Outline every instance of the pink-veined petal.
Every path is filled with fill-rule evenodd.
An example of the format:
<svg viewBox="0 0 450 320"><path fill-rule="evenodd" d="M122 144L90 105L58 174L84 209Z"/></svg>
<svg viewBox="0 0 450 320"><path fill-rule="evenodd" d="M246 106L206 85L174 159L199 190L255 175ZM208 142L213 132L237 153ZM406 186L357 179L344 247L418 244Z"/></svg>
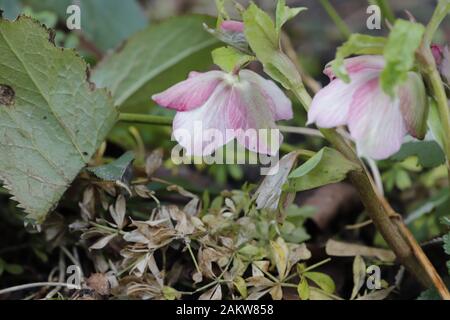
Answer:
<svg viewBox="0 0 450 320"><path fill-rule="evenodd" d="M178 112L175 117L173 123L173 135L177 141L186 151L187 155L203 156L212 154L217 149L234 139L235 135L227 131L227 118L230 111L230 96L232 88L226 84L220 84L216 89L208 101L200 107L187 112Z"/></svg>
<svg viewBox="0 0 450 320"><path fill-rule="evenodd" d="M410 135L418 139L422 139L425 137L427 130L428 106L428 101L423 81L420 75L414 72L408 72L408 80L398 88L398 96L400 100L400 107L405 123L407 129Z"/></svg>
<svg viewBox="0 0 450 320"><path fill-rule="evenodd" d="M274 120L272 112L266 98L257 90L253 90L251 83L243 83L233 88L230 101L227 121L229 126L236 130L236 138L239 143L249 150L258 153L270 155L277 155L282 140L282 136L276 126Z"/></svg>
<svg viewBox="0 0 450 320"><path fill-rule="evenodd" d="M248 70L243 70L238 74L242 79L250 82L256 86L260 89L261 93L266 99L273 113L275 121L282 120L287 120L292 119L293 115L292 105L291 101L277 85L273 81L265 79L256 73L252 71Z"/></svg>
<svg viewBox="0 0 450 320"><path fill-rule="evenodd" d="M351 136L355 140L359 154L378 160L387 158L395 153L400 149L403 139L407 132L400 108L399 98L393 99L383 92L379 85L379 78L377 77L369 81L355 92L351 106L348 125Z"/></svg>
<svg viewBox="0 0 450 320"><path fill-rule="evenodd" d="M384 68L385 64L384 58L382 56L372 55L364 55L350 58L344 60L344 64L349 75L351 75L366 71L376 71L380 72ZM328 64L324 70L324 74L325 74L332 80L336 78L334 73L330 64Z"/></svg>
<svg viewBox="0 0 450 320"><path fill-rule="evenodd" d="M243 33L244 31L244 23L239 21L227 20L225 21L223 21L220 26L222 30L226 31Z"/></svg>
<svg viewBox="0 0 450 320"><path fill-rule="evenodd" d="M314 97L308 112L308 118L307 125L314 123L321 128L331 128L347 124L350 107L354 93L369 80L377 76L378 73L374 71L368 71L350 75L351 83L346 83L339 79L334 79L325 87L318 92Z"/></svg>
<svg viewBox="0 0 450 320"><path fill-rule="evenodd" d="M160 93L152 96L152 98L158 105L179 111L188 111L199 107L205 103L212 94L218 85L222 80L225 73L220 71L210 71L205 73L191 72L188 79L179 83Z"/></svg>

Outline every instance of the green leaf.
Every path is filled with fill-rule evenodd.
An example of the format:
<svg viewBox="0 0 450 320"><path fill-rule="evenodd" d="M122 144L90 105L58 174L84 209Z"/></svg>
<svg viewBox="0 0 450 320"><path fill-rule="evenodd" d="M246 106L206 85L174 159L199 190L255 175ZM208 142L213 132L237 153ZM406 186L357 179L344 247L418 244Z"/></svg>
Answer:
<svg viewBox="0 0 450 320"><path fill-rule="evenodd" d="M350 81L347 71L344 64L344 59L352 55L358 55L371 54L373 55L382 54L384 47L386 43L386 38L380 37L376 37L360 34L352 34L348 40L342 45L337 49L335 59L330 63L333 70L337 77L341 79L346 82Z"/></svg>
<svg viewBox="0 0 450 320"><path fill-rule="evenodd" d="M443 238L444 242L444 249L447 254L450 255L450 234L445 234Z"/></svg>
<svg viewBox="0 0 450 320"><path fill-rule="evenodd" d="M391 157L391 160L402 161L409 157L413 156L417 156L420 165L425 168L433 168L445 163L445 155L442 150L439 146L435 141L414 141L403 144L400 150L396 154Z"/></svg>
<svg viewBox="0 0 450 320"><path fill-rule="evenodd" d="M291 173L289 177L289 182L284 188L289 191L301 191L316 188L325 185L338 182L344 180L350 171L359 170L359 166L346 158L339 152L331 148L325 147L310 159Z"/></svg>
<svg viewBox="0 0 450 320"><path fill-rule="evenodd" d="M226 9L225 2L227 0L215 0L216 7L218 12L217 27L218 28L220 27L221 23L225 20L229 20L230 18L230 17Z"/></svg>
<svg viewBox="0 0 450 320"><path fill-rule="evenodd" d="M4 269L4 270L10 274L15 275L19 275L23 273L24 271L23 267L19 265L15 264L5 264Z"/></svg>
<svg viewBox="0 0 450 320"><path fill-rule="evenodd" d="M0 148L0 176L6 187L24 210L30 214L29 218L42 222L48 212L53 208L79 172L89 160L117 119L117 113L108 94L103 90L95 90L86 77L87 64L73 51L57 48L49 41L49 33L31 18L22 17L14 22L0 20L0 53L2 60L0 67L0 84L3 90L0 99L0 124L3 139Z"/></svg>
<svg viewBox="0 0 450 320"><path fill-rule="evenodd" d="M127 1L119 0L25 0L34 10L47 10L56 12L59 16L60 20L65 21L69 16L66 11L68 6L72 4L79 5L81 13L81 31L85 36L88 41L92 42L95 46L103 51L115 48L123 41L136 32L145 28L148 20L139 4L137 0L129 0Z"/></svg>
<svg viewBox="0 0 450 320"><path fill-rule="evenodd" d="M232 72L236 67L240 67L255 59L254 57L244 54L232 47L221 47L212 51L213 62L217 65L223 70L227 72Z"/></svg>
<svg viewBox="0 0 450 320"><path fill-rule="evenodd" d="M295 89L303 86L302 81L292 61L280 50L279 39L274 23L269 15L252 3L243 14L243 18L245 26L244 31L247 40L251 48L264 67L264 71L274 79L279 82L287 89Z"/></svg>
<svg viewBox="0 0 450 320"><path fill-rule="evenodd" d="M289 20L295 17L302 11L307 10L305 7L291 8L287 6L285 0L279 0L277 4L276 15L276 28L277 34L280 34L282 28L285 23Z"/></svg>
<svg viewBox="0 0 450 320"><path fill-rule="evenodd" d="M93 72L92 80L100 87L106 87L111 91L115 104L123 108L134 106L138 107L140 111L145 111L141 107L151 105L150 98L152 94L162 91L174 83L186 78L187 73L193 70L204 69L212 63L209 57L210 50L216 45L217 40L210 36L202 27L202 22L213 22L212 18L204 16L184 16L170 19L156 26L152 26L138 33L129 39L124 47L117 51L100 64Z"/></svg>
<svg viewBox="0 0 450 320"><path fill-rule="evenodd" d="M425 29L424 25L400 19L398 19L395 23L388 38L384 51L384 56L386 63L385 67L380 76L381 86L386 93L393 96L396 87L406 81L408 77L408 72L413 68L415 59L415 52L420 45Z"/></svg>
<svg viewBox="0 0 450 320"><path fill-rule="evenodd" d="M413 222L427 214L428 214L435 210L444 204L449 200L450 193L448 188L444 188L434 195L428 198L424 201L413 211L406 216L405 223L410 226ZM449 225L450 227L450 219L447 218ZM442 221L445 223L445 220Z"/></svg>
<svg viewBox="0 0 450 320"><path fill-rule="evenodd" d="M125 177L129 171L132 163L135 158L134 152L128 151L119 158L108 164L96 167L90 167L86 169L91 172L101 179L107 181L123 181Z"/></svg>
<svg viewBox="0 0 450 320"><path fill-rule="evenodd" d="M306 272L302 275L307 278L311 280L315 283L324 291L331 294L335 291L335 284L332 278L329 276L323 273L317 272Z"/></svg>
<svg viewBox="0 0 450 320"><path fill-rule="evenodd" d="M250 244L246 244L246 245L239 249L238 252L242 255L249 260L258 260L263 258L266 256L265 251L263 248Z"/></svg>
<svg viewBox="0 0 450 320"><path fill-rule="evenodd" d="M440 295L437 290L433 287L422 292L417 299L418 300L442 300L441 296ZM450 278L446 278L445 277L444 282L449 290L450 288Z"/></svg>
<svg viewBox="0 0 450 320"><path fill-rule="evenodd" d="M310 296L310 290L309 285L305 277L302 277L297 287L297 291L299 296L301 300L308 300Z"/></svg>
<svg viewBox="0 0 450 320"><path fill-rule="evenodd" d="M412 182L407 171L403 170L397 170L395 177L395 184L399 190L405 190L411 187L412 186Z"/></svg>
<svg viewBox="0 0 450 320"><path fill-rule="evenodd" d="M182 295L180 292L173 288L168 286L164 286L162 289L162 291L163 295L166 300L175 300L180 299Z"/></svg>
<svg viewBox="0 0 450 320"><path fill-rule="evenodd" d="M240 294L244 299L247 298L248 294L247 286L245 281L241 276L240 278L239 276L234 279L233 283L236 288Z"/></svg>
<svg viewBox="0 0 450 320"><path fill-rule="evenodd" d="M441 148L444 149L445 134L440 117L439 111L436 103L434 99L429 99L429 110L427 124L432 134L432 135Z"/></svg>

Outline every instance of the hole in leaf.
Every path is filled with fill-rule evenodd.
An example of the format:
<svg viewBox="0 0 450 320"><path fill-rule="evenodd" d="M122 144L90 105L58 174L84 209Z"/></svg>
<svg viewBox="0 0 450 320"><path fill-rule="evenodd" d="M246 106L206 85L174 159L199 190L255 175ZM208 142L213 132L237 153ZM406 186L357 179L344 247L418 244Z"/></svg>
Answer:
<svg viewBox="0 0 450 320"><path fill-rule="evenodd" d="M9 86L8 85L0 84L0 105L10 106L15 104L15 93L13 89Z"/></svg>

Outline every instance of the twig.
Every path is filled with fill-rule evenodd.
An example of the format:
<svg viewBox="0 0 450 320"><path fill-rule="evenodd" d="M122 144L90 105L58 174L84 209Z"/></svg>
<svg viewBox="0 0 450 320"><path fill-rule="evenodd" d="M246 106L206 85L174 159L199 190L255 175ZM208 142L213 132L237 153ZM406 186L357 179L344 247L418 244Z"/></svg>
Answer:
<svg viewBox="0 0 450 320"><path fill-rule="evenodd" d="M59 275L58 282L61 283L64 281L65 271L65 267L64 254L62 250L60 248L59 257L59 265L58 263ZM51 299L61 288L61 286L57 286L46 295L45 297L46 301L47 299Z"/></svg>
<svg viewBox="0 0 450 320"><path fill-rule="evenodd" d="M15 286L0 290L0 295L2 295L13 292L38 287L54 286L61 287L65 287L69 289L79 289L79 287L75 285L61 282L35 282L37 283L32 283L21 285Z"/></svg>

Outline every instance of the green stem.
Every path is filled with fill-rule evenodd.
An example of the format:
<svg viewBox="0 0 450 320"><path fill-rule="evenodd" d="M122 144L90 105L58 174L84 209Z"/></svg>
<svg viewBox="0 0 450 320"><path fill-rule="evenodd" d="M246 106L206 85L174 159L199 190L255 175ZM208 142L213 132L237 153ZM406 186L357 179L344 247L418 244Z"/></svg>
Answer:
<svg viewBox="0 0 450 320"><path fill-rule="evenodd" d="M198 264L192 249L190 245L190 243L186 242L186 248L187 248L192 259L195 267L197 271L197 272L201 274L201 270Z"/></svg>
<svg viewBox="0 0 450 320"><path fill-rule="evenodd" d="M343 20L339 14L335 9L330 3L328 0L319 0L319 1L329 16L333 21L339 30L343 38L348 39L351 34L351 32L345 21Z"/></svg>
<svg viewBox="0 0 450 320"><path fill-rule="evenodd" d="M120 113L118 121L139 124L161 125L165 125L170 126L172 123L173 119L170 117L164 116L160 116L145 114L124 113Z"/></svg>
<svg viewBox="0 0 450 320"><path fill-rule="evenodd" d="M431 43L434 35L443 20L450 11L450 0L440 0L438 5L426 29L422 43L417 53L417 57L420 63L421 71L425 79L431 88L432 94L436 101L444 135L443 136L444 150L447 160L448 179L450 184L450 111L444 85L443 83L430 48Z"/></svg>
<svg viewBox="0 0 450 320"><path fill-rule="evenodd" d="M439 0L438 4L434 12L432 17L429 22L426 29L423 41L425 46L429 46L431 43L434 35L444 18L446 17L450 10L450 1L448 0Z"/></svg>
<svg viewBox="0 0 450 320"><path fill-rule="evenodd" d="M303 271L303 273L304 273L317 268L329 262L330 260L331 262L331 258L328 258L324 260L310 266L306 267Z"/></svg>
<svg viewBox="0 0 450 320"><path fill-rule="evenodd" d="M378 5L379 6L383 17L389 21L391 23L393 23L395 20L395 16L391 7L388 1L386 0L370 0L372 1L368 1L372 4Z"/></svg>

